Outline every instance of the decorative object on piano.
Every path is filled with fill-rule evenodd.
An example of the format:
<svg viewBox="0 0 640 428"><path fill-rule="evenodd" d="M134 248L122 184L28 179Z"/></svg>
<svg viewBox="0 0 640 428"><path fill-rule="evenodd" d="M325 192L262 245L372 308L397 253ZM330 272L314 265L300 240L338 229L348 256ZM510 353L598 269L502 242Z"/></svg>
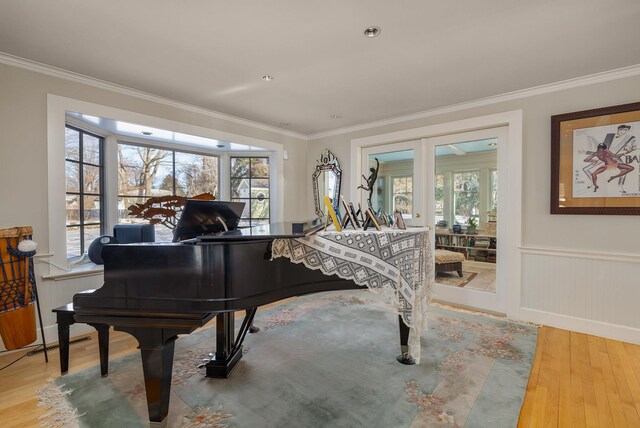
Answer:
<svg viewBox="0 0 640 428"><path fill-rule="evenodd" d="M369 226L373 225L376 229L376 230L380 231L381 229L379 222L371 208L367 208L365 212L365 217L364 227L363 225L364 230L367 230Z"/></svg>
<svg viewBox="0 0 640 428"><path fill-rule="evenodd" d="M360 210L356 211L352 202L349 202L348 205L349 210L351 213L354 219L356 227L359 228L361 227L361 218L361 214Z"/></svg>
<svg viewBox="0 0 640 428"><path fill-rule="evenodd" d="M372 200L372 196L373 190L375 186L375 183L377 179L379 168L379 162L378 158L375 158L376 163L376 167L370 167L370 173L369 177L362 176L366 183L362 185L358 186L358 189L362 189L370 193L367 198L368 208L373 211Z"/></svg>
<svg viewBox="0 0 640 428"><path fill-rule="evenodd" d="M334 203L334 211L339 207L339 199L341 183L341 170L340 165L336 157L327 148L322 152L320 160L316 161L316 165L315 170L312 176L312 182L314 195L315 211L317 217L323 219L325 216L323 208L324 203L323 199L325 195L329 196Z"/></svg>
<svg viewBox="0 0 640 428"><path fill-rule="evenodd" d="M100 265L104 263L102 256L102 250L104 245L110 244L114 244L119 243L114 236L103 235L93 240L89 247L87 252L90 260L94 263Z"/></svg>
<svg viewBox="0 0 640 428"><path fill-rule="evenodd" d="M27 345L34 342L37 337L36 332L35 311L37 300L37 290L35 286L35 276L32 257L36 254L36 243L32 241L32 226L24 226L4 229L0 229L0 333L6 349L13 350Z"/></svg>
<svg viewBox="0 0 640 428"><path fill-rule="evenodd" d="M462 233L462 227L461 225L456 223L456 224L453 225L452 228L453 233L458 233L456 234Z"/></svg>
<svg viewBox="0 0 640 428"><path fill-rule="evenodd" d="M211 193L203 193L192 197L185 197L174 195L151 197L141 204L137 203L128 207L129 215L148 220L150 224L161 224L172 230L175 229L179 215L182 211L187 199L210 200L216 199Z"/></svg>
<svg viewBox="0 0 640 428"><path fill-rule="evenodd" d="M394 222L393 227L402 230L406 230L406 225L402 216L402 213L398 210L397 209L394 213Z"/></svg>
<svg viewBox="0 0 640 428"><path fill-rule="evenodd" d="M344 230L349 224L356 230L360 227L359 223L350 208L343 196L341 195L341 199L345 212L341 225Z"/></svg>
<svg viewBox="0 0 640 428"><path fill-rule="evenodd" d="M339 220L334 209L334 205L332 201L329 196L325 195L324 200L327 210L327 215L325 223L325 231L330 222L332 222L337 232L341 232L342 228Z"/></svg>

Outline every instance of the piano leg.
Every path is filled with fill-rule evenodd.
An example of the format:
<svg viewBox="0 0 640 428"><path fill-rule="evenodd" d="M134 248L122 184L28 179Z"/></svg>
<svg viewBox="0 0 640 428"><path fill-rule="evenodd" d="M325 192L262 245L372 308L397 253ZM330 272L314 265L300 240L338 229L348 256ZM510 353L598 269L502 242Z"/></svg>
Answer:
<svg viewBox="0 0 640 428"><path fill-rule="evenodd" d="M168 415L175 341L177 338L177 332L163 329L127 328L119 328L135 337L138 341L141 354L149 416L151 426L166 426L166 417Z"/></svg>
<svg viewBox="0 0 640 428"><path fill-rule="evenodd" d="M231 372L237 363L242 357L242 344L246 335L249 330L256 312L257 308L251 308L246 311L246 315L241 326L237 337L234 337L234 312L219 313L216 318L216 352L212 359L206 365L206 377L221 378L228 378Z"/></svg>
<svg viewBox="0 0 640 428"><path fill-rule="evenodd" d="M409 327L405 324L400 315L398 315L399 323L401 355L397 357L398 362L405 365L415 365L415 360L409 353L408 343L409 331Z"/></svg>
<svg viewBox="0 0 640 428"><path fill-rule="evenodd" d="M254 325L252 321L250 325L249 324L249 328L248 332L254 334L252 333L256 333L260 331L260 328L259 328L255 326ZM250 315L250 310L246 310L248 311L245 311L245 317L251 316ZM252 308L254 311L254 316L255 314L255 310L258 308Z"/></svg>

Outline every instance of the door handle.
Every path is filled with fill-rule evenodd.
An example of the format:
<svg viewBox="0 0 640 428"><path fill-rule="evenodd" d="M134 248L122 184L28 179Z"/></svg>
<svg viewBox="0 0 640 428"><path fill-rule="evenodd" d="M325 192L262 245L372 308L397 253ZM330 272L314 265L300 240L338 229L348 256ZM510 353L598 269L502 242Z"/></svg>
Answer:
<svg viewBox="0 0 640 428"><path fill-rule="evenodd" d="M418 213L416 213L416 218L420 218L420 214Z"/></svg>

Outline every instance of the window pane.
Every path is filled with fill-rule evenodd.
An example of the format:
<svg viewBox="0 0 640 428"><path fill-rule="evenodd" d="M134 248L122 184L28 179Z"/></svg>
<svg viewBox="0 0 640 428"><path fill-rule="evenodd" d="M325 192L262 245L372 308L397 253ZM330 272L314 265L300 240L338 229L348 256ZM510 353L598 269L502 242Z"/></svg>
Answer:
<svg viewBox="0 0 640 428"><path fill-rule="evenodd" d="M80 227L67 227L66 233L67 251L67 258L76 257L81 255L80 240Z"/></svg>
<svg viewBox="0 0 640 428"><path fill-rule="evenodd" d="M84 196L84 223L100 223L101 218L100 196Z"/></svg>
<svg viewBox="0 0 640 428"><path fill-rule="evenodd" d="M269 202L268 198L263 200L251 200L251 219L265 219L269 218Z"/></svg>
<svg viewBox="0 0 640 428"><path fill-rule="evenodd" d="M268 158L252 158L251 163L251 178L269 178L269 173Z"/></svg>
<svg viewBox="0 0 640 428"><path fill-rule="evenodd" d="M491 194L490 207L492 211L497 211L497 206L498 200L497 196L498 186L498 177L497 170L492 170L491 173Z"/></svg>
<svg viewBox="0 0 640 428"><path fill-rule="evenodd" d="M73 129L65 128L65 157L68 159L79 160L79 132Z"/></svg>
<svg viewBox="0 0 640 428"><path fill-rule="evenodd" d="M244 177L248 178L249 174L250 158L242 158L233 157L231 160L231 172L230 177Z"/></svg>
<svg viewBox="0 0 640 428"><path fill-rule="evenodd" d="M66 225L79 224L80 222L80 195L66 195Z"/></svg>
<svg viewBox="0 0 640 428"><path fill-rule="evenodd" d="M176 185L176 194L182 196L193 196L207 192L217 195L218 181L218 158L216 157L176 152L175 157Z"/></svg>
<svg viewBox="0 0 640 428"><path fill-rule="evenodd" d="M84 250L87 251L90 245L93 241L94 240L100 236L100 226L98 225L93 225L91 226L86 226L84 229Z"/></svg>
<svg viewBox="0 0 640 428"><path fill-rule="evenodd" d="M171 242L173 238L173 230L161 224L157 224L154 226L155 232L155 242Z"/></svg>
<svg viewBox="0 0 640 428"><path fill-rule="evenodd" d="M100 175L100 168L96 166L90 165L83 165L83 191L86 193L99 194L101 190Z"/></svg>
<svg viewBox="0 0 640 428"><path fill-rule="evenodd" d="M404 214L412 214L412 177L394 177L392 182L393 198L392 210L395 212L397 210Z"/></svg>
<svg viewBox="0 0 640 428"><path fill-rule="evenodd" d="M142 219L137 218L129 215L129 207L137 203L144 203L147 198L129 197L118 197L118 223L148 223L148 220Z"/></svg>
<svg viewBox="0 0 640 428"><path fill-rule="evenodd" d="M251 197L254 198L261 199L265 198L269 198L269 179L251 179Z"/></svg>
<svg viewBox="0 0 640 428"><path fill-rule="evenodd" d="M465 224L469 217L475 217L479 219L479 208L480 204L479 185L479 177L480 175L478 171L454 173L454 193L455 219L460 224Z"/></svg>
<svg viewBox="0 0 640 428"><path fill-rule="evenodd" d="M151 197L152 196L170 195L174 193L173 180L172 151L121 144L118 147L118 194L122 195Z"/></svg>
<svg viewBox="0 0 640 428"><path fill-rule="evenodd" d="M231 198L248 198L250 194L249 179L242 178L240 179L231 179Z"/></svg>
<svg viewBox="0 0 640 428"><path fill-rule="evenodd" d="M94 136L85 133L83 136L83 162L98 165L100 162L100 139Z"/></svg>
<svg viewBox="0 0 640 428"><path fill-rule="evenodd" d="M437 222L444 219L444 212L443 214L444 206L444 176L445 175L441 174L436 175L435 192L435 221Z"/></svg>
<svg viewBox="0 0 640 428"><path fill-rule="evenodd" d="M252 219L251 222L251 226L264 225L269 224L269 219Z"/></svg>
<svg viewBox="0 0 640 428"><path fill-rule="evenodd" d="M79 193L80 173L80 164L76 162L72 162L66 161L66 192L74 192Z"/></svg>

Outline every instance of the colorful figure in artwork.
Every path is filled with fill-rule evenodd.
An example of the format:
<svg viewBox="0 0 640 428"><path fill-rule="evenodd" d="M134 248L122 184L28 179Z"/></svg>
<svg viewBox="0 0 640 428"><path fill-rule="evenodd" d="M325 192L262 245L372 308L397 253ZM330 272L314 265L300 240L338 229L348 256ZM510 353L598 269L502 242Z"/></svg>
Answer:
<svg viewBox="0 0 640 428"><path fill-rule="evenodd" d="M597 184L597 176L603 172L609 169L617 168L620 172L607 180L609 182L616 178L624 177L625 175L634 170L633 166L620 162L621 156L620 154L615 154L608 150L606 144L602 143L597 146L597 151L583 160L594 166L600 162L602 163L595 171L591 172L590 177L594 187L594 193L599 187Z"/></svg>

